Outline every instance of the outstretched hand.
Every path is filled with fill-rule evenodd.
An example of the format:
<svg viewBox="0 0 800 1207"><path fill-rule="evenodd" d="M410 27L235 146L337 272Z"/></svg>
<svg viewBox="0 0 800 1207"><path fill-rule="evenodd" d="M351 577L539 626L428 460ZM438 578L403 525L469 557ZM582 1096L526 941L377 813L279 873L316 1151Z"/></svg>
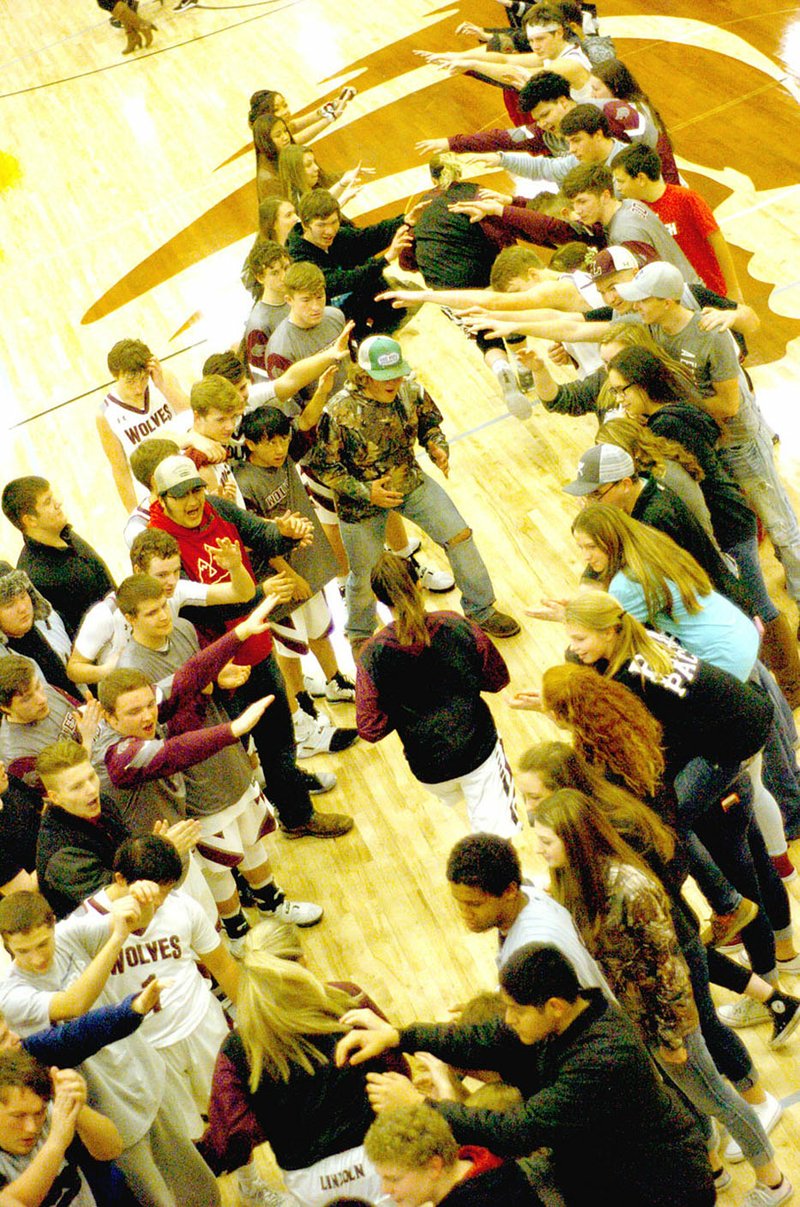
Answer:
<svg viewBox="0 0 800 1207"><path fill-rule="evenodd" d="M540 602L539 606L525 610L526 615L542 620L553 622L564 623L566 616L567 599L543 598Z"/></svg>
<svg viewBox="0 0 800 1207"><path fill-rule="evenodd" d="M541 696L540 692L532 688L519 691L507 698L507 702L509 707L520 710L543 712Z"/></svg>

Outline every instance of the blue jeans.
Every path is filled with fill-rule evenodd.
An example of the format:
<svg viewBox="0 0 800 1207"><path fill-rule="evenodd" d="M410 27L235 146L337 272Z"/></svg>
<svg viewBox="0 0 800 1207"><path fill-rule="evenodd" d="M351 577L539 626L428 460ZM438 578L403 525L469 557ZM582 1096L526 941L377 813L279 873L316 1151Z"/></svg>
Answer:
<svg viewBox="0 0 800 1207"><path fill-rule="evenodd" d="M447 493L430 477L424 474L422 483L408 495L396 510L420 528L443 548L452 569L461 597L461 605L465 615L479 623L489 617L493 611L495 593L486 567L470 532L468 539L451 544L453 537L470 529ZM350 568L346 586L347 620L346 630L348 638L357 640L369 637L377 625L375 600L370 583L370 574L383 551L388 509L356 523L340 522L340 529Z"/></svg>
<svg viewBox="0 0 800 1207"><path fill-rule="evenodd" d="M719 449L722 462L742 490L749 504L760 519L775 548L786 574L788 591L794 600L800 602L800 527L792 505L780 479L774 462L772 441L765 425L760 418L758 431L747 444Z"/></svg>
<svg viewBox="0 0 800 1207"><path fill-rule="evenodd" d="M739 570L740 580L747 591L751 604L762 621L766 623L776 619L780 615L779 610L771 599L765 582L759 557L757 536L745 540L728 547L725 552L734 558Z"/></svg>
<svg viewBox="0 0 800 1207"><path fill-rule="evenodd" d="M717 1118L739 1144L746 1159L756 1170L773 1159L774 1151L753 1107L746 1102L721 1075L714 1064L699 1027L683 1038L689 1059L681 1065L663 1061L659 1053L655 1053L659 1065L667 1077L674 1083L701 1114Z"/></svg>

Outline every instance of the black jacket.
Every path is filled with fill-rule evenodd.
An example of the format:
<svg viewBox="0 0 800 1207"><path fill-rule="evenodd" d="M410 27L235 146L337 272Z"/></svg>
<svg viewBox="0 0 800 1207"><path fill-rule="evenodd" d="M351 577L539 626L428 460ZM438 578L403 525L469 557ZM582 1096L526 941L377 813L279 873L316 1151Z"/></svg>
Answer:
<svg viewBox="0 0 800 1207"><path fill-rule="evenodd" d="M370 291L372 295L387 286L381 275L387 261L373 258L387 248L404 219L400 216L382 221L367 227L342 225L328 251L322 250L304 238L299 223L290 233L287 243L287 251L294 261L311 262L320 268L325 276L328 300L346 292Z"/></svg>
<svg viewBox="0 0 800 1207"><path fill-rule="evenodd" d="M67 916L88 896L109 884L112 879L112 865L116 850L130 835L114 803L103 796L100 817L96 820L83 819L51 805L46 808L40 825L36 864L39 887L59 919Z"/></svg>
<svg viewBox="0 0 800 1207"><path fill-rule="evenodd" d="M499 1156L522 1157L545 1145L553 1151L555 1179L569 1207L584 1207L591 1203L614 1203L621 1207L698 1207L715 1202L708 1158L696 1120L661 1080L630 1020L606 1002L599 990L581 990L589 1005L564 1033L527 1046L500 1020L465 1028L457 1025L412 1025L401 1032L401 1048L407 1052L425 1050L460 1068L495 1068L508 1083L518 1086L525 1101L520 1107L501 1112L471 1108L447 1102L433 1104L446 1116L460 1144L483 1145Z"/></svg>
<svg viewBox="0 0 800 1207"><path fill-rule="evenodd" d="M723 465L716 448L720 433L719 427L711 415L693 404L680 402L665 405L647 418L647 425L654 434L676 441L693 454L703 470L705 477L699 484L709 510L715 535L721 547L725 549L756 535L757 522L741 491Z"/></svg>

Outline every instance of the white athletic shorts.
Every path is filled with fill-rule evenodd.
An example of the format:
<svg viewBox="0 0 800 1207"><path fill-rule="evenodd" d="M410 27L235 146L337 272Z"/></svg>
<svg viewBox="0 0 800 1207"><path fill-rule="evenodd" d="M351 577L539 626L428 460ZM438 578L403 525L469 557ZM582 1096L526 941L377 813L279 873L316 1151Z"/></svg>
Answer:
<svg viewBox="0 0 800 1207"><path fill-rule="evenodd" d="M192 1140L198 1139L206 1127L201 1116L207 1112L215 1063L222 1043L230 1032L221 1005L208 989L209 1003L204 1017L191 1034L173 1044L158 1049L164 1059L174 1102L180 1104L180 1116L186 1123Z"/></svg>
<svg viewBox="0 0 800 1207"><path fill-rule="evenodd" d="M515 787L512 773L500 737L489 757L473 771L462 776L439 783L424 783L425 787L450 807L456 805L463 796L466 802L471 831L493 833L505 838L511 838L522 828L517 808Z"/></svg>
<svg viewBox="0 0 800 1207"><path fill-rule="evenodd" d="M197 817L201 827L201 836L195 851L201 868L213 875L240 865L245 869L257 866L265 860L266 853L260 842L261 838L276 829L274 813L270 804L254 779L239 801L214 815Z"/></svg>
<svg viewBox="0 0 800 1207"><path fill-rule="evenodd" d="M332 617L323 591L319 591L302 603L284 620L273 622L270 626L277 651L285 657L299 658L309 653L309 640L317 640L328 636L333 629Z"/></svg>

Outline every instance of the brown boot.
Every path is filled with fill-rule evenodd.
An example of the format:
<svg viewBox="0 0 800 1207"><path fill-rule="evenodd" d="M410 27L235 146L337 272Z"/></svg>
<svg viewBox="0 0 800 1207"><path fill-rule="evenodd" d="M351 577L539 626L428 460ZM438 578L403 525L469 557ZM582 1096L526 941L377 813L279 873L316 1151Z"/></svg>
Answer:
<svg viewBox="0 0 800 1207"><path fill-rule="evenodd" d="M762 660L774 675L788 703L793 710L800 706L800 660L797 641L787 618L782 613L772 621L765 622L760 653Z"/></svg>

